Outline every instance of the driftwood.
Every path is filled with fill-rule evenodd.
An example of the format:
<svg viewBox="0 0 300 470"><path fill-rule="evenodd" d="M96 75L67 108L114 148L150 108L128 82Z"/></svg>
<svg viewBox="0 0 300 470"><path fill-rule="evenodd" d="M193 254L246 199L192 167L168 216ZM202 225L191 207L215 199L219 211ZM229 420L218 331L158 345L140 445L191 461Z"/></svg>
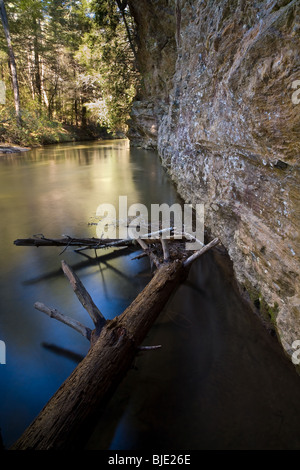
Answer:
<svg viewBox="0 0 300 470"><path fill-rule="evenodd" d="M122 239L96 238L95 237L89 238L84 238L72 237L68 235L63 235L62 238L55 239L46 237L42 234L38 234L31 238L21 239L14 240L14 244L17 246L28 246L43 247L48 246L67 247L79 247L74 251L79 251L82 249L100 249L112 247L116 247L133 246L137 244L137 240L132 238ZM173 233L173 228L170 227L165 229L160 230L146 234L143 237L146 243L153 241L154 237L158 239L165 232L169 232ZM182 239L187 239L186 235L183 231Z"/></svg>
<svg viewBox="0 0 300 470"><path fill-rule="evenodd" d="M95 328L92 330L64 315L57 310L38 303L34 304L37 309L75 329L90 341L90 348L88 353L45 406L37 417L12 447L11 450L51 450L75 449L82 446L97 417L97 410L105 404L129 369L138 351L156 349L161 346L141 346L150 328L178 285L186 279L191 265L194 260L219 243L217 238L192 255L182 249L182 242L175 241L171 243L166 240L137 240L138 243L156 267L153 277L143 290L123 313L112 320L106 320L73 270L63 260L62 268L79 300L92 318ZM42 242L41 246L49 246L50 241L43 237L37 241ZM89 245L88 239L83 239L83 246L95 246L94 238ZM19 245L31 246L24 239ZM63 241L70 246L71 242L69 237Z"/></svg>
<svg viewBox="0 0 300 470"><path fill-rule="evenodd" d="M61 238L56 239L50 238L46 238L41 234L32 238L20 239L15 240L14 243L17 246L27 246L44 247L48 246L67 247L79 247L74 251L79 251L82 249L99 249L111 247L130 246L135 244L135 240L131 239L121 240L112 239L90 238L81 238L71 237L66 235Z"/></svg>

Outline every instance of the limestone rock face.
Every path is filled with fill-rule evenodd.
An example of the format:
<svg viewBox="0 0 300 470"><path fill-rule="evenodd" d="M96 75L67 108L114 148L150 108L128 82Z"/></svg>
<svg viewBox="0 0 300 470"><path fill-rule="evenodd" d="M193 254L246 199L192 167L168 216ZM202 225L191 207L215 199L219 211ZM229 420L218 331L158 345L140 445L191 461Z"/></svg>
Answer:
<svg viewBox="0 0 300 470"><path fill-rule="evenodd" d="M177 185L178 191L187 203L205 203L205 224L214 236L220 237L232 260L237 280L242 288L247 291L258 309L272 321L285 350L290 356L293 352L292 343L300 337L300 69L300 1L264 0L255 2L244 0L196 0L158 1L131 0L130 5L136 21L139 40L139 57L144 83L134 109L131 129L132 141L157 148L164 165Z"/></svg>
<svg viewBox="0 0 300 470"><path fill-rule="evenodd" d="M135 0L129 2L131 11L137 23L138 64L142 79L141 86L131 114L130 128L128 136L133 143L148 148L157 148L157 134L160 117L168 112L169 97L173 84L173 78L177 56L175 32L176 24L174 15L175 7L175 0Z"/></svg>

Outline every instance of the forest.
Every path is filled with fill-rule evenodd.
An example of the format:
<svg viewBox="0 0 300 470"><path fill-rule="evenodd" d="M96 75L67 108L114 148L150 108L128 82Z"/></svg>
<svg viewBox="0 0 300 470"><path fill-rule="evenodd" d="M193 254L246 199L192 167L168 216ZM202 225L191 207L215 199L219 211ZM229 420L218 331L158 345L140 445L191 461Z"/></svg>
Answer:
<svg viewBox="0 0 300 470"><path fill-rule="evenodd" d="M2 142L8 142L25 146L31 146L71 140L87 135L92 136L107 132L111 135L122 135L126 132L131 103L136 92L138 77L135 60L134 31L133 23L126 2L120 2L89 0L25 0L5 1L1 0L0 57L0 79L5 92L0 107L0 138Z"/></svg>

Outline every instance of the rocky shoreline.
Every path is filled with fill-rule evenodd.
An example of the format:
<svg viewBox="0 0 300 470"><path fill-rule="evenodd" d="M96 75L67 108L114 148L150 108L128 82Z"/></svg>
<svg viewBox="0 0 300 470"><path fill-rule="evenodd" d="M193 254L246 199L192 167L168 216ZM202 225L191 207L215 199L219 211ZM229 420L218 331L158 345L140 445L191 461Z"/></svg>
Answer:
<svg viewBox="0 0 300 470"><path fill-rule="evenodd" d="M12 145L4 144L0 144L0 156L4 154L11 154L25 152L30 150L30 148L16 146Z"/></svg>

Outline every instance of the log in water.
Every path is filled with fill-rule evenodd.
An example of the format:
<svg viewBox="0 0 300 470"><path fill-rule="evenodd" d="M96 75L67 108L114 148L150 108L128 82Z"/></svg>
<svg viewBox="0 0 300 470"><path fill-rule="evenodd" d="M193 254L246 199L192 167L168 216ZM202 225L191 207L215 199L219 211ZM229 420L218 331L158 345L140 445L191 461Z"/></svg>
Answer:
<svg viewBox="0 0 300 470"><path fill-rule="evenodd" d="M265 449L299 449L300 396L299 378L283 355L275 339L269 335L235 290L230 261L225 253L216 250L195 261L188 278L171 298L142 345L162 345L157 350L140 353L110 402L103 408L86 448L91 449ZM87 354L89 342L72 329L47 317L34 309L34 302L41 301L84 323L87 315L61 270L61 252L66 247L22 248L13 245L14 240L42 232L49 237L60 238L65 233L75 237L96 237L95 227L89 224L101 202L116 203L120 194L128 195L129 203L169 203L180 202L155 153L138 149L129 149L125 141L97 143L67 144L38 149L18 155L2 157L0 161L0 196L2 249L0 253L0 339L6 341L7 364L0 366L1 381L0 400L1 431L6 449L13 444L60 386L74 370L80 357ZM140 252L128 248L106 251L105 256L79 257L71 246L63 252L63 257L79 276L106 318L112 319L122 313L150 280L149 261L145 257L132 261ZM45 348L44 343L51 344L51 348Z"/></svg>

